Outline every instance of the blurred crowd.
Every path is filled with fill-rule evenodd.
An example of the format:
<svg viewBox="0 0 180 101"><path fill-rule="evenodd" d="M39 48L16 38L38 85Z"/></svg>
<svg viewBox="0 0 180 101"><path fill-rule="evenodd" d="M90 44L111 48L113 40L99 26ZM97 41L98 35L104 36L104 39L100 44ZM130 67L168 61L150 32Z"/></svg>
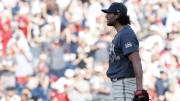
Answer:
<svg viewBox="0 0 180 101"><path fill-rule="evenodd" d="M106 75L106 71L108 68L108 50L111 43L112 39L116 32L113 28L106 25L105 15L101 11L102 8L108 8L112 2L122 2L122 0L0 0L0 101L111 101L110 90L111 92L111 82ZM131 20L131 26L135 31L140 42L140 53L142 60L143 72L144 76L143 80L145 89L147 89L150 95L151 101L180 101L180 17L180 0L123 0L128 9L128 13Z"/></svg>

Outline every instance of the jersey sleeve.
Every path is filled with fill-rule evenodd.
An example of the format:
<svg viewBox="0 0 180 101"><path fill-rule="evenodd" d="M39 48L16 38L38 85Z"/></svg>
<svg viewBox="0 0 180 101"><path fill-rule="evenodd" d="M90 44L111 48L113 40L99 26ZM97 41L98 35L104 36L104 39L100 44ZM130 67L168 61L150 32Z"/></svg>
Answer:
<svg viewBox="0 0 180 101"><path fill-rule="evenodd" d="M134 52L139 51L139 43L135 35L130 33L125 34L127 33L125 33L121 35L121 43L120 41L123 53L123 55L128 55Z"/></svg>

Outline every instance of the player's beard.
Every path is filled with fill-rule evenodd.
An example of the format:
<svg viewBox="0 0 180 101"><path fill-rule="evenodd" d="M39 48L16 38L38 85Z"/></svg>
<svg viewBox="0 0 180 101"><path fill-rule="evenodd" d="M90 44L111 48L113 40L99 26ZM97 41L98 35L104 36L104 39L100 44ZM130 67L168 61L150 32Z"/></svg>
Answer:
<svg viewBox="0 0 180 101"><path fill-rule="evenodd" d="M107 23L108 26L115 26L115 22L116 24L115 20L108 20Z"/></svg>

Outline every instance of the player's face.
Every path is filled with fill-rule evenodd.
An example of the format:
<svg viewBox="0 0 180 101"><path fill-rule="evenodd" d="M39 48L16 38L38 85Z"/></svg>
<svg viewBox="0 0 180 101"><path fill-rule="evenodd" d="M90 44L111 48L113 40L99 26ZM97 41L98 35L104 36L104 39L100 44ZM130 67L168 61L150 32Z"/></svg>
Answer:
<svg viewBox="0 0 180 101"><path fill-rule="evenodd" d="M107 25L110 26L115 26L116 22L116 18L117 19L115 14L113 13L107 13L106 15Z"/></svg>

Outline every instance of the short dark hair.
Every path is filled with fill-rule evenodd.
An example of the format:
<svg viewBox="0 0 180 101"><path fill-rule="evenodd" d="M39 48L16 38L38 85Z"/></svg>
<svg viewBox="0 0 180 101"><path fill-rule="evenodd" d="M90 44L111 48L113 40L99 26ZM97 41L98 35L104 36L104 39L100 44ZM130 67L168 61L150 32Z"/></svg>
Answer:
<svg viewBox="0 0 180 101"><path fill-rule="evenodd" d="M131 24L130 19L131 18L127 15L122 15L120 14L117 20L121 25L126 25Z"/></svg>

